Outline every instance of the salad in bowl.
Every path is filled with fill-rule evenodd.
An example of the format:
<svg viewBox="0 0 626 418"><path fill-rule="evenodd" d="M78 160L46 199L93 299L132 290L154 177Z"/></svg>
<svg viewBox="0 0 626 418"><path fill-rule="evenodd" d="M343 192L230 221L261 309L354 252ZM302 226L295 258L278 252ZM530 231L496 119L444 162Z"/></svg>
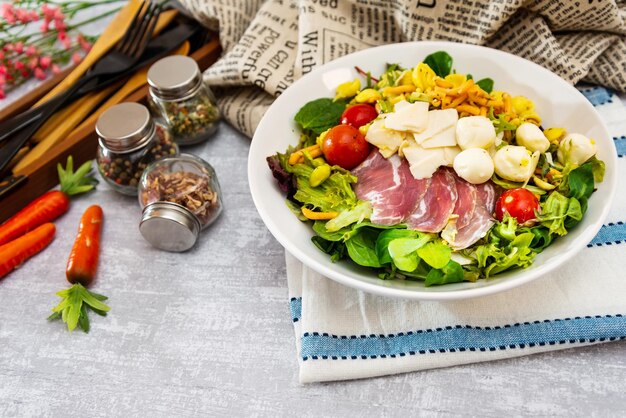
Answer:
<svg viewBox="0 0 626 418"><path fill-rule="evenodd" d="M454 67L453 57L444 51L435 51L411 66L388 64L382 74L372 74L362 67L357 68L358 77L335 85L333 97L319 97L301 105L294 118L299 132L299 141L267 158L267 162L292 214L311 228L311 243L334 263L342 260L370 270L378 280L420 281L426 287L479 281L518 269L530 268L538 255L566 235L582 221L598 184L604 180L605 164L597 155L597 145L594 139L567 126L545 124L532 98L498 89L498 79L482 78L478 80Z"/></svg>

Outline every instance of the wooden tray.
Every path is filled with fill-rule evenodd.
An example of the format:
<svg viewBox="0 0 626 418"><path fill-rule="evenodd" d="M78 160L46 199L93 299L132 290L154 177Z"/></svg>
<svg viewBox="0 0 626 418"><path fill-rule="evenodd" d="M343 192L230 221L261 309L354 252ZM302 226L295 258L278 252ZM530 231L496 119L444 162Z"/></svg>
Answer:
<svg viewBox="0 0 626 418"><path fill-rule="evenodd" d="M57 163L65 164L68 156L72 154L75 168L84 162L96 158L97 138L95 132L95 123L78 130L73 131L68 138L56 146L42 159L35 164L31 164L23 174L27 175L26 182L0 200L0 224L17 212L33 200L58 184ZM0 119L4 119L29 107L50 90L58 81L56 77L47 81L35 90L0 112ZM208 42L191 53L190 56L196 60L201 70L206 69L218 59L221 49L217 34L213 34ZM144 86L126 98L125 101L144 102L148 93L148 87Z"/></svg>

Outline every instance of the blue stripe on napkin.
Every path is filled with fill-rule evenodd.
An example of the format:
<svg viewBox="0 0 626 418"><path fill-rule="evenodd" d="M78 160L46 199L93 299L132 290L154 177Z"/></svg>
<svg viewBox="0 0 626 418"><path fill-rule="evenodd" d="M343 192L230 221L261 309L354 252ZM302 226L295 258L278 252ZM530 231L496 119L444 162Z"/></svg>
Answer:
<svg viewBox="0 0 626 418"><path fill-rule="evenodd" d="M324 333L304 333L302 339L301 354L304 361L311 359L354 359L381 358L441 352L490 351L570 343L590 343L598 341L611 341L619 339L626 339L626 316L618 315L590 316L520 323L502 326L488 327L456 326L385 335L337 336Z"/></svg>
<svg viewBox="0 0 626 418"><path fill-rule="evenodd" d="M297 322L299 321L301 317L302 305L302 297L296 298L295 297L290 299L290 309L292 320L293 322Z"/></svg>
<svg viewBox="0 0 626 418"><path fill-rule="evenodd" d="M592 104L594 106L602 105L603 104L612 102L612 97L614 93L610 90L603 87L592 87L594 88L582 89L579 90Z"/></svg>
<svg viewBox="0 0 626 418"><path fill-rule="evenodd" d="M587 246L589 247L606 245L619 244L626 242L626 224L620 221L615 223L610 223L603 225L598 233Z"/></svg>
<svg viewBox="0 0 626 418"><path fill-rule="evenodd" d="M617 150L618 157L624 157L626 154L626 136L622 136L620 137L616 137L612 138L614 139L615 146Z"/></svg>

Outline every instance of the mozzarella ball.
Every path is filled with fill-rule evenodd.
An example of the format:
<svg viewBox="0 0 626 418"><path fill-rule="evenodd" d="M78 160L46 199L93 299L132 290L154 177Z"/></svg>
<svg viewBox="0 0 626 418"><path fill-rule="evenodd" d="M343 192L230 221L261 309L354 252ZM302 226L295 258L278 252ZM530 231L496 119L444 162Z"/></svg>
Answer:
<svg viewBox="0 0 626 418"><path fill-rule="evenodd" d="M516 129L516 138L517 144L525 147L532 152L537 151L544 153L548 150L550 143L549 141L539 127L534 124L528 122L524 122Z"/></svg>
<svg viewBox="0 0 626 418"><path fill-rule="evenodd" d="M458 120L456 128L456 139L458 144L463 150L471 148L479 148L488 149L495 144L496 136L495 128L492 123L487 117L481 116L470 116L461 118Z"/></svg>
<svg viewBox="0 0 626 418"><path fill-rule="evenodd" d="M557 157L560 163L564 164L568 162L580 165L597 153L597 147L595 141L581 134L573 133L567 135L560 143L557 152Z"/></svg>
<svg viewBox="0 0 626 418"><path fill-rule="evenodd" d="M494 172L494 164L492 159L488 152L481 148L472 148L460 152L454 159L453 167L458 176L473 184L481 184L489 180L492 176Z"/></svg>
<svg viewBox="0 0 626 418"><path fill-rule="evenodd" d="M532 154L526 147L520 146L514 146L508 145L499 149L494 156L494 160L495 172L504 179L516 182L526 182L532 176L538 162L540 153L536 151Z"/></svg>

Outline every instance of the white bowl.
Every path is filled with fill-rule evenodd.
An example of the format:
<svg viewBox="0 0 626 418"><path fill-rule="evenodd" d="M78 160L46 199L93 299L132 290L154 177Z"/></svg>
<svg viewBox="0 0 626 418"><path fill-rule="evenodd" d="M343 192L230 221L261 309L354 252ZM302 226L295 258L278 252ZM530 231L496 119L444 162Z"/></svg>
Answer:
<svg viewBox="0 0 626 418"><path fill-rule="evenodd" d="M570 259L590 242L599 230L609 210L616 187L616 152L613 141L595 109L581 93L555 74L531 62L507 53L483 47L445 42L410 42L376 47L348 55L326 64L299 79L278 98L267 112L257 128L251 144L248 163L248 177L253 200L261 217L270 231L285 248L306 265L339 283L369 292L392 297L423 300L455 300L487 295L513 288L545 275ZM373 270L360 267L347 260L334 263L310 241L314 233L310 226L298 220L290 211L266 163L266 157L286 150L288 146L298 144L299 133L293 117L302 105L311 100L322 97L333 97L337 84L357 78L356 66L376 76L384 72L386 63L398 63L407 69L413 67L429 54L441 50L448 52L454 59L453 69L462 74L471 73L476 80L490 76L495 82L495 89L507 91L513 95L523 95L533 100L545 127L556 126L592 137L597 141L598 157L606 163L606 176L590 199L588 210L581 223L538 255L531 267L499 274L493 279L426 287L420 281L379 280Z"/></svg>

